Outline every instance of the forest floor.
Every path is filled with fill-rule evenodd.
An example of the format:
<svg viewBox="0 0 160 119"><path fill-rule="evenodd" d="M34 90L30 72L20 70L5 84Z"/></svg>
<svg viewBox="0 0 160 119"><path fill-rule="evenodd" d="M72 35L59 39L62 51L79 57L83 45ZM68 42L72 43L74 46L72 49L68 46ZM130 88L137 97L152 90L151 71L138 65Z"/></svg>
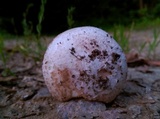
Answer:
<svg viewBox="0 0 160 119"><path fill-rule="evenodd" d="M141 44L144 42L150 43L153 39L152 29L140 31L133 31L130 35L129 44L131 51L126 55L128 60L128 74L127 81L123 90L112 103L106 104L99 102L91 102L83 100L71 100L67 102L59 102L53 99L46 86L44 82L41 69L42 61L36 61L31 57L27 57L19 51L12 53L7 61L7 65L14 74L14 75L5 76L0 75L0 119L160 119L160 60L160 44L154 51L154 53L149 56L148 55L149 50L147 46L142 50L139 49ZM5 46L9 53L18 43L13 40L5 40ZM1 73L5 70L2 66L2 62L0 62L0 74ZM51 41L53 37L46 37L48 43L47 44Z"/></svg>

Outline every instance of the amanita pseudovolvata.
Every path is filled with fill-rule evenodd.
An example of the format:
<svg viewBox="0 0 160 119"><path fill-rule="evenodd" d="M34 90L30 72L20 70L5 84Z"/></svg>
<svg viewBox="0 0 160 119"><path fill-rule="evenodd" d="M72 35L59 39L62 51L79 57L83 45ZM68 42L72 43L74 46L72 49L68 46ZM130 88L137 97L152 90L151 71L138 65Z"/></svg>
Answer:
<svg viewBox="0 0 160 119"><path fill-rule="evenodd" d="M49 46L44 56L43 64L42 69L45 82L50 92L54 98L60 101L65 101L76 98L83 98L87 100L95 101L99 101L107 103L113 101L120 92L126 80L127 72L127 68L126 59L124 54L121 48L113 38L106 32L98 28L89 26L79 27L68 30L60 34L56 37L54 39Z"/></svg>

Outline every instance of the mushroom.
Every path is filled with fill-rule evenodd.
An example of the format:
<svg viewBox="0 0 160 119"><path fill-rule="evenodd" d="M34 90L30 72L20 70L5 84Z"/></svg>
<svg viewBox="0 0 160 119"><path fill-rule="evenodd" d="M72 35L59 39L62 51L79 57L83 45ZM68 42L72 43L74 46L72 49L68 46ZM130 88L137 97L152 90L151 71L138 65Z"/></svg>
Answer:
<svg viewBox="0 0 160 119"><path fill-rule="evenodd" d="M67 101L71 99L78 98L83 98L87 100L94 101L98 101L108 103L115 99L116 97L121 91L125 83L127 75L127 68L126 59L124 54L121 48L115 40L106 32L98 28L90 26L85 26L83 27L79 27L68 30L60 34L56 37L54 39L50 44L44 56L43 64L42 69L45 82L50 92L54 98L60 101Z"/></svg>

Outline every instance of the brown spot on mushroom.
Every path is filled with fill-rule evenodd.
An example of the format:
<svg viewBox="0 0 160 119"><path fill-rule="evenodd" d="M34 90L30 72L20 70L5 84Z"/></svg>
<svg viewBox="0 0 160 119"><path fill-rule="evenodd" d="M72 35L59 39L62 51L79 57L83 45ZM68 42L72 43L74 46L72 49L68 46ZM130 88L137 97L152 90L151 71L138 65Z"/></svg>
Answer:
<svg viewBox="0 0 160 119"><path fill-rule="evenodd" d="M95 75L92 75L92 79L95 79L96 78Z"/></svg>
<svg viewBox="0 0 160 119"><path fill-rule="evenodd" d="M112 53L112 63L118 62L117 61L120 57L120 55L116 53Z"/></svg>
<svg viewBox="0 0 160 119"><path fill-rule="evenodd" d="M90 44L93 46L93 45L97 47L99 47L99 46L94 38L93 41L92 39Z"/></svg>
<svg viewBox="0 0 160 119"><path fill-rule="evenodd" d="M69 52L73 55L75 52L76 54L75 48L73 47L69 50L72 52Z"/></svg>
<svg viewBox="0 0 160 119"><path fill-rule="evenodd" d="M72 75L72 78L75 78L75 75Z"/></svg>
<svg viewBox="0 0 160 119"><path fill-rule="evenodd" d="M91 45L93 45L92 41L90 44Z"/></svg>
<svg viewBox="0 0 160 119"><path fill-rule="evenodd" d="M113 70L114 70L114 66L110 66L110 69Z"/></svg>
<svg viewBox="0 0 160 119"><path fill-rule="evenodd" d="M108 54L106 50L104 50L102 51L104 56L108 56Z"/></svg>
<svg viewBox="0 0 160 119"><path fill-rule="evenodd" d="M80 71L80 75L78 79L80 81L82 81L86 83L87 84L91 79L91 75L89 75L88 76L87 71Z"/></svg>
<svg viewBox="0 0 160 119"><path fill-rule="evenodd" d="M84 49L85 47L88 51L90 49L88 47L84 45Z"/></svg>
<svg viewBox="0 0 160 119"><path fill-rule="evenodd" d="M77 58L77 59L82 60L86 57L84 56L77 55L75 54L76 52L74 47L73 46L70 50L71 52L70 53Z"/></svg>
<svg viewBox="0 0 160 119"><path fill-rule="evenodd" d="M107 89L108 87L108 82L109 80L107 76L104 80L102 77L99 77L99 80L97 82L100 89Z"/></svg>
<svg viewBox="0 0 160 119"><path fill-rule="evenodd" d="M53 96L54 96L61 101L65 101L69 99L71 96L72 98L72 91L74 87L72 84L71 80L70 79L70 75L71 75L69 71L70 70L65 69L61 70L59 69L53 72L51 72L51 76L53 80L54 78L55 83L54 81L54 85L52 82L52 86L54 86L58 87L56 91L57 91L58 95L52 94ZM52 91L50 92L52 93Z"/></svg>
<svg viewBox="0 0 160 119"><path fill-rule="evenodd" d="M95 51L94 49L90 55L88 55L90 59L91 60L95 60L95 58L101 54L101 51L97 49L95 49Z"/></svg>
<svg viewBox="0 0 160 119"><path fill-rule="evenodd" d="M107 70L107 69L102 68L102 70L101 68L98 72L98 76L102 78L103 79L105 79L107 76L112 75L112 72Z"/></svg>
<svg viewBox="0 0 160 119"><path fill-rule="evenodd" d="M106 34L107 37L110 35Z"/></svg>

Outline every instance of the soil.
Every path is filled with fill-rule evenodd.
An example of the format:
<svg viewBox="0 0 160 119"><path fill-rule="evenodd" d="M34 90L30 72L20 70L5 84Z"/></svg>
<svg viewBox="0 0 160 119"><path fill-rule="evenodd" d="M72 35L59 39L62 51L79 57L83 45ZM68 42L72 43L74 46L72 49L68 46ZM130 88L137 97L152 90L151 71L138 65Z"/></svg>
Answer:
<svg viewBox="0 0 160 119"><path fill-rule="evenodd" d="M99 102L91 102L86 100L80 99L71 100L67 102L59 102L54 99L49 92L44 82L41 69L42 59L36 61L33 57L29 57L18 51L14 52L11 52L16 46L22 44L14 40L6 40L5 46L10 56L7 62L7 65L13 73L15 75L2 76L1 73L5 70L2 66L2 62L0 60L0 119L160 119L160 67L144 65L142 64L137 67L137 65L128 68L128 74L127 81L124 88L114 101L108 104L103 103ZM137 48L139 44L145 42L143 41L150 42L153 38L152 29L143 31L132 31L130 38L130 48L137 52L141 57L148 58L147 54L148 48L143 49L143 52L139 53ZM154 55L155 57L151 60L160 60L160 47L157 47ZM51 41L53 37L46 37L47 41L47 45Z"/></svg>

